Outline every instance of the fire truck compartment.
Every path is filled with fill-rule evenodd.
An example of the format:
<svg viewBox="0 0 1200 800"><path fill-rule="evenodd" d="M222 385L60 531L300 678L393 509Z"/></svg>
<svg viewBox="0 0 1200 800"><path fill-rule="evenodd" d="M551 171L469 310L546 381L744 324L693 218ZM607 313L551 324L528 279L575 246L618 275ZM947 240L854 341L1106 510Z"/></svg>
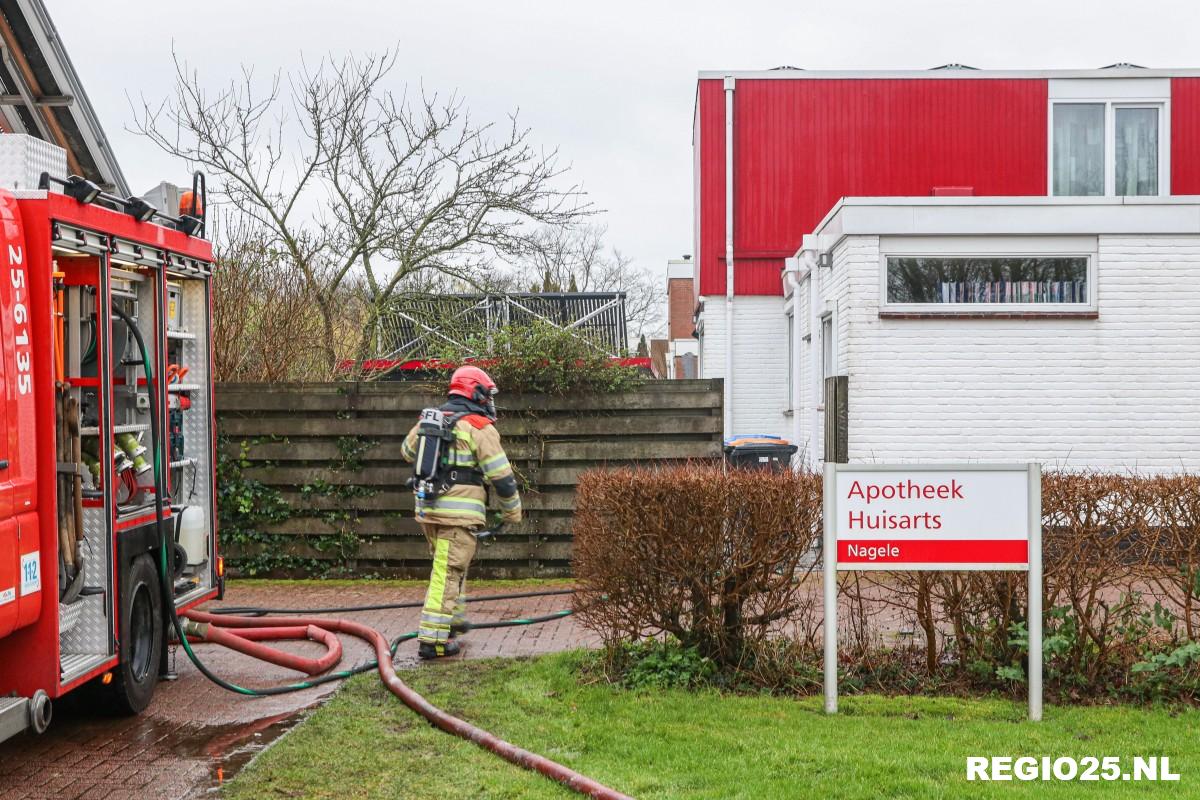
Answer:
<svg viewBox="0 0 1200 800"><path fill-rule="evenodd" d="M167 646L174 615L220 593L223 578L215 520L215 447L210 353L212 245L206 238L204 175L193 173L186 207L180 187L163 182L141 197L133 194L106 146L95 115L39 1L34 15L21 3L7 3L3 13L18 35L5 44L5 60L29 61L26 80L56 83L70 102L58 109L37 108L31 99L47 92L20 92L25 102L5 113L0 138L0 742L23 729L44 730L50 719L51 702L85 685L112 711L135 714L148 706L159 678L169 672Z"/></svg>
<svg viewBox="0 0 1200 800"><path fill-rule="evenodd" d="M89 245L88 231L65 230L60 224L54 269L64 275L64 358L69 399L78 403L85 474L83 485L81 554L84 568L84 594L71 604L59 604L61 683L68 684L116 656L119 637L115 628L120 573L139 554L157 549L159 536L154 522L153 483L154 458L149 403L166 403L161 459L169 497L168 524L178 540L175 517L186 511L211 530L213 514L208 333L208 276L187 274L185 262L153 247L112 237L107 244L107 270ZM173 577L177 604L181 607L210 593L216 584L210 535L188 552L178 544L178 567ZM132 319L151 349L153 382L148 381L128 326L110 309L119 309ZM71 454L60 452L59 463L68 462ZM112 582L115 563L119 582ZM108 309L103 301L107 283Z"/></svg>

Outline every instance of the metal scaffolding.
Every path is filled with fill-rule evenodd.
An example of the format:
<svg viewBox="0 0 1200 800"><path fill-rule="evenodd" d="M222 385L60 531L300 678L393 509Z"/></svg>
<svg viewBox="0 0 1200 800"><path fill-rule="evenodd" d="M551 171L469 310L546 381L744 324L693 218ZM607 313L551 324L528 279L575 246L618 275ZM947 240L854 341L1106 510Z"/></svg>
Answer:
<svg viewBox="0 0 1200 800"><path fill-rule="evenodd" d="M532 324L539 321L570 332L611 358L623 356L627 348L627 323L625 313L625 293L574 292L570 293L527 293L406 296L397 301L381 319L379 334L379 358L390 361L428 358L435 355L439 342L470 350L469 340L481 334L489 334L505 326Z"/></svg>

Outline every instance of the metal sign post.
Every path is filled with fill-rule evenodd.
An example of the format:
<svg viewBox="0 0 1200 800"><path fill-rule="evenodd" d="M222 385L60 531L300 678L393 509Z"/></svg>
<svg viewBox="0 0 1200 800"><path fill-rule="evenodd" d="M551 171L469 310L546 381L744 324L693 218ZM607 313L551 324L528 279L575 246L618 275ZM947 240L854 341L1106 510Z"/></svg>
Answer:
<svg viewBox="0 0 1200 800"><path fill-rule="evenodd" d="M825 712L836 714L838 699L837 574L839 570L999 570L1028 571L1028 662L1029 720L1042 720L1042 616L1041 473L1038 464L1000 465L973 464L903 465L825 463L823 523L824 665Z"/></svg>
<svg viewBox="0 0 1200 800"><path fill-rule="evenodd" d="M1041 472L1039 464L1030 464L1028 468L1029 524L1029 560L1027 577L1028 601L1028 693L1029 719L1036 722L1042 720L1043 690L1042 683L1043 675L1042 628L1043 624L1041 496Z"/></svg>
<svg viewBox="0 0 1200 800"><path fill-rule="evenodd" d="M824 680L825 710L828 715L837 713L838 693L837 665L838 661L837 580L835 519L836 497L836 462L826 462L823 478L823 547L824 641Z"/></svg>

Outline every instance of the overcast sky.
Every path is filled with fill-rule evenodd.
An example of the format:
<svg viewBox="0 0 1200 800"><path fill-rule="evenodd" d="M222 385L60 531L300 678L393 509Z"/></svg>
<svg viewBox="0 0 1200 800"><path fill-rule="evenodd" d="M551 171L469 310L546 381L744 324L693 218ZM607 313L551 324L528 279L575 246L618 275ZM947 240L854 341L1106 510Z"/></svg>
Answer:
<svg viewBox="0 0 1200 800"><path fill-rule="evenodd" d="M107 0L45 0L135 192L164 180L186 181L185 165L172 163L127 128L131 117L126 94L164 97L172 84L171 45L214 84L230 78L246 62L264 74L297 66L300 58L399 47L396 87L422 80L428 89L461 92L476 119L499 119L517 107L537 142L558 148L596 204L605 209L610 241L648 269L664 272L666 259L692 251L692 158L690 145L696 71L707 69L760 69L786 64L808 68L925 68L953 61L984 68L1093 68L1120 61L1155 67L1200 67L1200 3L1092 0L834 0L778 2L595 2L343 0L209 0L159 3Z"/></svg>

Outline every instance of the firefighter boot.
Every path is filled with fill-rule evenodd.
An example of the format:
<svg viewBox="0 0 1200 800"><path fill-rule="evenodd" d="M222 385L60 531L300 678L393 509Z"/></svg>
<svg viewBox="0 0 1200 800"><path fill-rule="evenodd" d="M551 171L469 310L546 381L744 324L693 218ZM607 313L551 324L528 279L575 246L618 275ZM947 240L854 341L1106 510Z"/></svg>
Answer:
<svg viewBox="0 0 1200 800"><path fill-rule="evenodd" d="M459 654L461 647L457 642L449 641L444 644L437 644L426 642L421 642L419 646L418 657L424 660L430 660L443 657L451 657Z"/></svg>

